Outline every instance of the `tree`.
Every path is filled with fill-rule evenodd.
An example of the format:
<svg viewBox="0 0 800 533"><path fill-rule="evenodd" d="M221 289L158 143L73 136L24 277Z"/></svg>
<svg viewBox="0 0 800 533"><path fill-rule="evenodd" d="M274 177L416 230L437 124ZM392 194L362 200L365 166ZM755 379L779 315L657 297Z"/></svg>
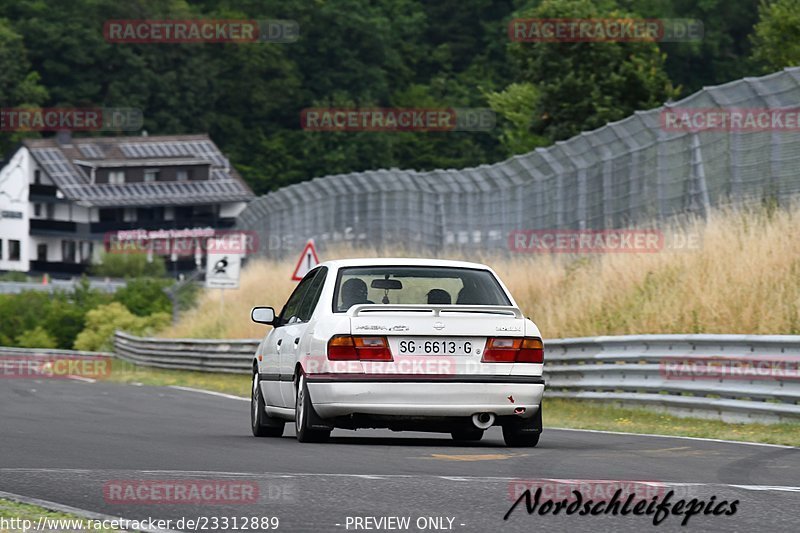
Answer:
<svg viewBox="0 0 800 533"><path fill-rule="evenodd" d="M787 67L800 65L800 0L778 0L770 1L762 0L759 6L759 20L755 27L752 37L753 47L752 59L766 72L772 72Z"/></svg>
<svg viewBox="0 0 800 533"><path fill-rule="evenodd" d="M533 130L539 122L535 114L539 105L539 92L536 86L530 83L513 83L500 92L491 92L486 95L490 108L503 118L502 131L500 141L507 150L509 155L525 153L533 150L537 147L549 144L548 138L535 134Z"/></svg>
<svg viewBox="0 0 800 533"><path fill-rule="evenodd" d="M154 254L149 261L146 253L111 253L103 252L100 257L99 262L91 266L92 275L109 277L122 278L153 277L152 278L164 277L166 274L166 267L163 257Z"/></svg>
<svg viewBox="0 0 800 533"><path fill-rule="evenodd" d="M703 36L699 41L659 43L659 47L667 56L664 67L672 82L681 89L681 96L685 96L710 85L716 85L752 75L752 67L747 60L750 54L750 41L748 37L758 17L757 2L750 0L618 0L621 6L646 18L670 18L699 20L703 25Z"/></svg>
<svg viewBox="0 0 800 533"><path fill-rule="evenodd" d="M48 95L47 90L41 86L39 74L32 70L22 36L15 31L8 20L0 18L0 108L27 107L38 106L44 102ZM0 132L0 158L11 149L12 145L25 134L21 133L6 134Z"/></svg>
<svg viewBox="0 0 800 533"><path fill-rule="evenodd" d="M533 131L554 141L561 140L623 118L638 110L656 107L678 94L664 71L665 57L654 42L514 42L509 45L511 54L519 68L519 78L535 85L540 95L535 116L542 121ZM536 8L519 13L519 18L641 18L636 14L620 10L614 0L591 1L587 0L544 0Z"/></svg>
<svg viewBox="0 0 800 533"><path fill-rule="evenodd" d="M121 303L130 311L138 316L147 316L157 312L171 312L171 301L164 291L164 287L170 283L168 280L163 280L142 278L128 280L126 286L117 290L114 295L114 301Z"/></svg>

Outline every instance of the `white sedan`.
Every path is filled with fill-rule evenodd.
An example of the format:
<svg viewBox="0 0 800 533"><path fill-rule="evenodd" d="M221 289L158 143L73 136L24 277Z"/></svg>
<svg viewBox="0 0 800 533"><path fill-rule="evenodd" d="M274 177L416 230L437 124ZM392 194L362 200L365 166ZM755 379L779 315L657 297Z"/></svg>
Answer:
<svg viewBox="0 0 800 533"><path fill-rule="evenodd" d="M421 259L354 259L321 263L304 277L277 316L271 307L255 307L250 315L253 321L273 326L258 347L253 364L251 424L255 437L281 437L286 421L295 421L297 439L302 442L327 440L333 428L388 428L394 430L449 432L455 440L479 440L487 428L500 424L507 446L536 446L542 431L541 402L544 389L543 370L543 345L538 327L524 316L506 287L489 267L477 263Z"/></svg>

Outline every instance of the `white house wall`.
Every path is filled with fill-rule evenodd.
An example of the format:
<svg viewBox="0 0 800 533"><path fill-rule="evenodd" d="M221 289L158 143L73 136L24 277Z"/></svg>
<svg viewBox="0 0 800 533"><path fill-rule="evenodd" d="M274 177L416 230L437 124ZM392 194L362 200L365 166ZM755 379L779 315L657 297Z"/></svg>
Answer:
<svg viewBox="0 0 800 533"><path fill-rule="evenodd" d="M25 272L29 270L30 243L29 234L28 181L32 174L31 167L32 162L28 148L21 148L0 171L0 240L2 240L2 254L0 258L0 270L20 271ZM20 261L9 261L9 240L20 240ZM8 213L20 213L22 218L11 218Z"/></svg>

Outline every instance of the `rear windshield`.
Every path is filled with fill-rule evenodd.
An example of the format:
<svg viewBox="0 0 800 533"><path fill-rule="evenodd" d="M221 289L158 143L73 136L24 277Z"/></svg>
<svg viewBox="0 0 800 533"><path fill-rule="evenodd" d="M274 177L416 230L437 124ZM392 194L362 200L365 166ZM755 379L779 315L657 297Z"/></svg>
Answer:
<svg viewBox="0 0 800 533"><path fill-rule="evenodd" d="M344 312L354 305L365 304L410 304L414 305L427 304L502 305L512 305L507 296L492 273L486 270L440 267L355 267L340 269L334 293L334 312Z"/></svg>

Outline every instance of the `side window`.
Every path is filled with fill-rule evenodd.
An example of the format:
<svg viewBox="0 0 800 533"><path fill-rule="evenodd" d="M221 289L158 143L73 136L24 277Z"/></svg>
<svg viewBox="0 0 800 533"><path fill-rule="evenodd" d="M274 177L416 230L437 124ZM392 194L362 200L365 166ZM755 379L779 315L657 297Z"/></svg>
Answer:
<svg viewBox="0 0 800 533"><path fill-rule="evenodd" d="M319 269L319 272L311 283L307 292L297 313L298 318L304 322L309 321L316 307L320 297L324 283L327 277L327 268L324 267Z"/></svg>
<svg viewBox="0 0 800 533"><path fill-rule="evenodd" d="M286 324L294 318L297 318L300 305L306 292L316 276L318 270L310 272L300 282L288 300L280 314L282 324Z"/></svg>

